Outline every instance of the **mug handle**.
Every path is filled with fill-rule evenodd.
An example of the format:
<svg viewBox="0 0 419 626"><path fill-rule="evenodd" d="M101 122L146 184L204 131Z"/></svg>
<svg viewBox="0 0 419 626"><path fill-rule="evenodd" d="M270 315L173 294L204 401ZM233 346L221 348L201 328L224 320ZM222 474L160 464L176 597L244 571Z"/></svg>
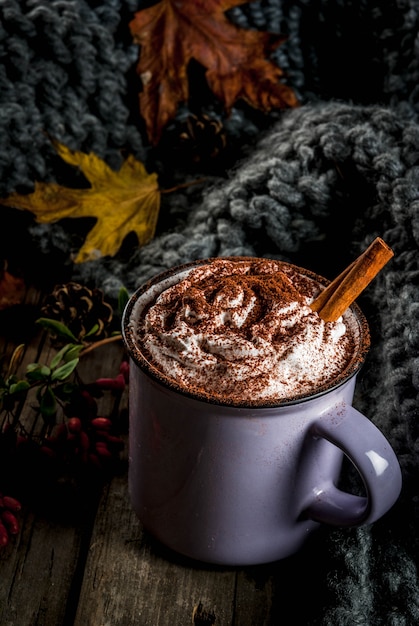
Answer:
<svg viewBox="0 0 419 626"><path fill-rule="evenodd" d="M312 499L303 514L314 521L336 526L354 526L372 523L384 515L393 505L401 494L402 478L399 462L390 444L381 431L366 417L350 405L341 405L338 412L324 414L311 426L309 435L316 440L324 439L335 445L349 458L361 477L366 491L366 496L357 496L341 490L334 485L331 479L325 479L324 484L314 486L311 495Z"/></svg>

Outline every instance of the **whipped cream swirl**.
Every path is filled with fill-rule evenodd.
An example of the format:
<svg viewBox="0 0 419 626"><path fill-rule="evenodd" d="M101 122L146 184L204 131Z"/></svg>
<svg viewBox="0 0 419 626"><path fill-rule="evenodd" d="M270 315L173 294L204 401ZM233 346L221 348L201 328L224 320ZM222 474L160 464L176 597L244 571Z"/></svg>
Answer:
<svg viewBox="0 0 419 626"><path fill-rule="evenodd" d="M215 259L210 264L195 267L182 280L163 291L145 310L138 329L139 344L149 361L162 373L190 392L204 393L219 401L280 401L309 393L330 381L345 368L353 351L352 337L341 317L337 322L326 323L308 306L320 289L318 284L291 265L269 259L239 260Z"/></svg>

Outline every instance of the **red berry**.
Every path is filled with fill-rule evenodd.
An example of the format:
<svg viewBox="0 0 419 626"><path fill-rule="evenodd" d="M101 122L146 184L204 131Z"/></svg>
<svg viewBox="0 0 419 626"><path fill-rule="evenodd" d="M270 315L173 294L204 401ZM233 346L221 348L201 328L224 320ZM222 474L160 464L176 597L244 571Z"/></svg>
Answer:
<svg viewBox="0 0 419 626"><path fill-rule="evenodd" d="M22 435L18 435L17 440L16 442L17 446L24 446L28 444L28 440L27 436Z"/></svg>
<svg viewBox="0 0 419 626"><path fill-rule="evenodd" d="M73 417L68 420L68 428L72 433L76 433L80 432L82 428L82 424L80 418L76 417Z"/></svg>
<svg viewBox="0 0 419 626"><path fill-rule="evenodd" d="M123 374L121 373L119 373L114 379L118 389L123 390L125 389L125 378Z"/></svg>
<svg viewBox="0 0 419 626"><path fill-rule="evenodd" d="M107 441L109 436L109 429L95 429L95 433L94 434L96 438L96 440L101 441L99 440L106 441Z"/></svg>
<svg viewBox="0 0 419 626"><path fill-rule="evenodd" d="M102 466L97 454L93 453L89 453L89 454L88 458L91 464L100 469L102 469Z"/></svg>
<svg viewBox="0 0 419 626"><path fill-rule="evenodd" d="M88 450L90 445L90 441L89 437L85 431L81 431L80 434L80 444L83 450L86 451Z"/></svg>
<svg viewBox="0 0 419 626"><path fill-rule="evenodd" d="M19 526L18 521L15 515L9 510L4 510L1 514L2 521L3 521L5 526L10 534L14 535L19 532Z"/></svg>
<svg viewBox="0 0 419 626"><path fill-rule="evenodd" d="M110 390L114 391L123 390L125 387L125 380L123 374L118 374L115 378L103 377L96 379L96 385L104 390Z"/></svg>
<svg viewBox="0 0 419 626"><path fill-rule="evenodd" d="M104 429L106 430L111 428L112 424L111 420L109 418L101 417L96 417L98 418L94 418L91 422L92 426L99 429Z"/></svg>
<svg viewBox="0 0 419 626"><path fill-rule="evenodd" d="M3 504L6 508L13 512L17 512L21 510L21 503L16 499L12 497L8 496L3 496Z"/></svg>
<svg viewBox="0 0 419 626"><path fill-rule="evenodd" d="M96 446L96 451L101 457L105 457L110 458L113 456L111 452L108 448L105 442L97 442L95 448Z"/></svg>
<svg viewBox="0 0 419 626"><path fill-rule="evenodd" d="M111 435L108 435L106 439L107 443L118 449L122 449L124 447L124 443L122 439L119 437Z"/></svg>
<svg viewBox="0 0 419 626"><path fill-rule="evenodd" d="M103 389L113 389L114 385L114 380L113 378L105 377L101 377L95 380L97 386Z"/></svg>
<svg viewBox="0 0 419 626"><path fill-rule="evenodd" d="M129 362L127 361L122 361L120 367L120 374L122 374L124 378L125 383L128 384L129 380L129 368L130 370Z"/></svg>
<svg viewBox="0 0 419 626"><path fill-rule="evenodd" d="M57 454L55 450L48 445L42 445L40 448L41 453L50 458L56 458L57 456Z"/></svg>
<svg viewBox="0 0 419 626"><path fill-rule="evenodd" d="M81 393L81 397L83 398L84 404L83 411L86 416L95 416L98 410L97 403L95 399L88 390L84 389Z"/></svg>
<svg viewBox="0 0 419 626"><path fill-rule="evenodd" d="M59 424L50 440L60 441L64 441L67 438L68 432L67 428L65 423L60 423L62 424Z"/></svg>
<svg viewBox="0 0 419 626"><path fill-rule="evenodd" d="M88 435L85 431L81 431L79 435L80 439L80 447L77 447L74 451L74 455L81 457L83 463L88 463L88 458L90 446L90 440Z"/></svg>
<svg viewBox="0 0 419 626"><path fill-rule="evenodd" d="M8 532L6 528L0 520L0 547L5 547L9 542L9 536Z"/></svg>

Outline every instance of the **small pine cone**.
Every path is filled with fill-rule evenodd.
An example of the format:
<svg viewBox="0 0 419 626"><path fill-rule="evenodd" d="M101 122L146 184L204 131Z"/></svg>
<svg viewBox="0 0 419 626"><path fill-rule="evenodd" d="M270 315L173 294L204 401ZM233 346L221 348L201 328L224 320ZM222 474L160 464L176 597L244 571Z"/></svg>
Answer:
<svg viewBox="0 0 419 626"><path fill-rule="evenodd" d="M222 121L214 115L210 115L203 113L197 115L188 110L180 113L167 128L160 141L158 150L166 159L168 154L174 163L182 161L183 165L194 171L197 167L201 173L203 166L213 168L215 163L221 158L222 162L227 151L227 136Z"/></svg>
<svg viewBox="0 0 419 626"><path fill-rule="evenodd" d="M179 137L181 148L184 152L188 153L192 161L199 163L215 157L225 149L226 145L226 135L225 130L221 121L215 118L205 114L198 116L190 114L187 118L181 131Z"/></svg>
<svg viewBox="0 0 419 626"><path fill-rule="evenodd" d="M75 282L70 282L56 286L45 299L41 310L43 316L60 322L66 325L79 340L83 340L86 334L97 324L97 331L90 336L93 341L105 336L113 317L113 309L111 305L104 301L104 294L99 288L90 289Z"/></svg>

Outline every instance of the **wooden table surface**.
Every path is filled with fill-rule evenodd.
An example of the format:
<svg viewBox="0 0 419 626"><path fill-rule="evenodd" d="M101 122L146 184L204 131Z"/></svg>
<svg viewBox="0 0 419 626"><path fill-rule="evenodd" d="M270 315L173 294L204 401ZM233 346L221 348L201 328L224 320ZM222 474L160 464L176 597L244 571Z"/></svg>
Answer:
<svg viewBox="0 0 419 626"><path fill-rule="evenodd" d="M127 488L127 464L125 460L121 470L85 498L75 502L74 516L59 515L59 503L52 502L50 512L23 504L19 517L21 530L8 546L0 550L0 625L5 626L57 626L61 625L94 626L185 626L190 624L201 626L248 626L312 624L325 599L325 582L328 574L323 553L322 535L317 535L300 554L276 563L241 568L212 566L191 561L167 550L146 533L131 508ZM85 356L82 366L91 379L107 375L119 365L123 355L122 344L112 344ZM42 333L29 338L21 367L22 371L31 362L48 362L52 346L41 341ZM2 327L2 354L10 354L16 339L8 337L7 328ZM126 389L119 401L118 411L127 411L128 398ZM32 420L31 409L25 406L22 419ZM308 585L314 590L311 599L304 599Z"/></svg>

